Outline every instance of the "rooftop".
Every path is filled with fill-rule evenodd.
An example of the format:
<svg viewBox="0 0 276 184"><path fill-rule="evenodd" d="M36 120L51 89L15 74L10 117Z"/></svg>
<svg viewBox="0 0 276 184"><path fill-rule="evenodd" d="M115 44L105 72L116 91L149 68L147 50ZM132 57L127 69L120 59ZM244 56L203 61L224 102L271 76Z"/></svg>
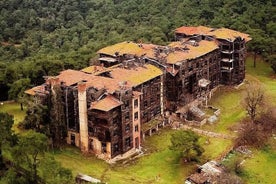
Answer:
<svg viewBox="0 0 276 184"><path fill-rule="evenodd" d="M241 37L243 40L244 38L246 42L250 41L251 39L249 35L244 33L239 32L231 29L223 28L218 28L220 29L216 29L208 33L208 35L216 37L218 39L222 39L230 41L234 41L236 38Z"/></svg>
<svg viewBox="0 0 276 184"><path fill-rule="evenodd" d="M36 86L32 88L25 91L25 93L33 96L37 94L38 93L44 93L45 91L45 86L41 85L40 86Z"/></svg>
<svg viewBox="0 0 276 184"><path fill-rule="evenodd" d="M92 79L93 77L92 75L88 74L85 73L80 71L72 70L68 69L70 70L65 70L61 72L60 73L56 78L58 78L60 82L63 82L66 86L70 86L74 84L78 84L76 83L83 81L88 81Z"/></svg>
<svg viewBox="0 0 276 184"><path fill-rule="evenodd" d="M177 28L175 31L175 33L181 33L187 35L205 35L211 31L213 29L208 27L202 26L184 26Z"/></svg>
<svg viewBox="0 0 276 184"><path fill-rule="evenodd" d="M98 72L102 72L102 71L106 70L106 68L102 66L99 66L93 65L88 67L87 67L81 70L83 72L87 73L94 74Z"/></svg>
<svg viewBox="0 0 276 184"><path fill-rule="evenodd" d="M117 99L110 95L107 95L106 97L98 101L94 102L91 103L91 105L90 109L94 109L103 111L107 112L123 104L121 103L123 102L121 102Z"/></svg>
<svg viewBox="0 0 276 184"><path fill-rule="evenodd" d="M97 53L102 54L104 54L112 56L116 56L116 54L121 55L126 54L130 54L138 56L142 56L144 53L142 48L137 44L133 42L130 42L126 41L124 42L119 43L109 46L105 47L99 50Z"/></svg>
<svg viewBox="0 0 276 184"><path fill-rule="evenodd" d="M169 53L167 57L166 57L168 65L169 64L173 64L186 60L194 59L202 56L206 54L219 48L216 42L214 41L209 41L203 40L199 42L194 43L198 45L188 44L183 45L183 43L181 42L172 42L169 46L177 49L176 50L176 51Z"/></svg>
<svg viewBox="0 0 276 184"><path fill-rule="evenodd" d="M175 32L176 33L184 34L188 36L197 35L207 35L212 36L218 39L222 39L230 41L234 41L237 37L242 37L240 38L245 39L246 42L251 40L250 36L247 34L236 31L231 29L223 28L216 29L208 27L202 26L195 26L193 27L183 26L176 29Z"/></svg>
<svg viewBox="0 0 276 184"><path fill-rule="evenodd" d="M163 72L158 68L150 64L146 64L142 67L136 67L132 69L127 69L119 67L112 69L112 71L110 73L112 78L122 81L126 81L128 85L129 84L134 87L139 85L154 78L159 76L163 74Z"/></svg>

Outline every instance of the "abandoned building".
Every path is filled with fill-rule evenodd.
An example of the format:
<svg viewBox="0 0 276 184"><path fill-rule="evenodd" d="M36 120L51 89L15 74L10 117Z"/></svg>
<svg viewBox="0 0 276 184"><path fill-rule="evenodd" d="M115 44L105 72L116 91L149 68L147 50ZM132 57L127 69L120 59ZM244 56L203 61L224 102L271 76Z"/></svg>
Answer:
<svg viewBox="0 0 276 184"><path fill-rule="evenodd" d="M154 127L158 128L158 124L150 124L151 120L165 118L165 112L174 112L181 109L194 101L207 101L211 96L213 91L219 84L234 85L241 83L245 76L245 58L246 52L245 45L250 39L249 35L225 28L216 29L201 26L197 27L182 27L175 30L176 41L166 46L129 42L123 42L100 49L98 55L99 66L90 66L79 71L71 70L62 71L57 77L46 77L45 85L37 86L25 92L41 100L49 98L50 94L54 92L55 86L60 86L62 92L64 108L68 132L67 143L80 147L82 151L95 153L105 159L110 159L136 149L140 149L141 139L144 133ZM181 111L185 117L185 110Z"/></svg>
<svg viewBox="0 0 276 184"><path fill-rule="evenodd" d="M222 181L224 173L226 172L224 167L220 164L215 161L210 161L198 167L197 172L191 175L186 179L185 184L213 184L220 183L220 181Z"/></svg>

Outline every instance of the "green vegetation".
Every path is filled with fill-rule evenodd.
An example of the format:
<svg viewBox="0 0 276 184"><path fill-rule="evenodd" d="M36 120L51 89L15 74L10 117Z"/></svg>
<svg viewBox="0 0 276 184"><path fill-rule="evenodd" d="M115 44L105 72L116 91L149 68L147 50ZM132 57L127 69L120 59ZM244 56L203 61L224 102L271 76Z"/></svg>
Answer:
<svg viewBox="0 0 276 184"><path fill-rule="evenodd" d="M255 69L253 66L253 58L254 57L250 56L247 58L246 65L246 70L247 74L246 78L247 80L260 82L264 87L265 88L266 100L267 101L275 105L276 105L276 78L271 67L270 68L270 63L264 62L262 58L259 58L257 61L257 66Z"/></svg>
<svg viewBox="0 0 276 184"><path fill-rule="evenodd" d="M180 153L183 159L188 162L192 161L199 160L199 158L202 154L204 151L204 150L200 144L199 141L199 137L197 134L190 130L184 130L186 131L179 130L181 131L177 131L173 134L172 135L170 139L171 140L171 144L170 149Z"/></svg>
<svg viewBox="0 0 276 184"><path fill-rule="evenodd" d="M3 105L0 104L0 112L5 112L10 114L14 116L14 122L13 129L16 133L20 131L18 128L18 126L19 122L23 121L26 115L26 112L21 110L20 106L21 105L15 102L3 102Z"/></svg>
<svg viewBox="0 0 276 184"><path fill-rule="evenodd" d="M120 163L110 166L103 161L99 160L92 156L88 157L83 156L78 149L70 147L61 152L57 152L53 153L56 159L62 163L66 167L72 169L74 174L83 173L93 176L111 184L114 183L138 183L180 183L195 169L195 165L182 162L180 154L169 149L170 142L170 138L174 130L164 129L151 137L147 137L143 147L147 154L142 157L131 161L126 164Z"/></svg>
<svg viewBox="0 0 276 184"><path fill-rule="evenodd" d="M169 149L171 135L176 131L167 129L164 129L154 135L147 138L142 147L147 151L143 157L132 160L126 164L120 163L111 166L93 156L85 156L80 152L78 148L67 147L60 151L56 151L49 153L65 167L72 170L73 174L84 173L93 176L109 183L170 183L180 183L197 167L193 164L182 163L180 154ZM230 133L231 127L237 123L246 116L241 100L243 95L244 86L240 86L238 89L222 88L216 92L211 102L211 104L221 109L221 113L220 121L212 125L202 127L217 132ZM249 183L270 183L275 180L273 167L275 164L276 146L271 146L271 149L257 150L253 150L253 158L247 158L243 166L242 178ZM269 92L275 90L275 81L272 70L269 66L269 63L263 62L257 59L257 67L253 69L253 57L248 57L246 65L248 73L246 79L250 81L257 81L262 82L266 89L267 98L275 97L275 92ZM204 146L205 151L202 156L201 161L203 162L207 160L219 158L225 151L233 145L232 141L224 139L201 137L199 140L200 144ZM6 103L0 107L0 111L4 111L14 115L17 122L23 120L24 112L20 110L20 105L17 103ZM271 144L276 141L273 138Z"/></svg>
<svg viewBox="0 0 276 184"><path fill-rule="evenodd" d="M276 150L266 149L263 150L255 150L254 149L252 158L246 159L246 160L243 166L243 172L244 172L242 176L246 181L248 183L253 183L251 184L257 183L270 184L275 182L276 178L275 174L276 154Z"/></svg>
<svg viewBox="0 0 276 184"><path fill-rule="evenodd" d="M215 160L222 157L232 146L232 140L218 138L202 137L201 136L200 141L199 139L201 146L202 144L205 151L203 154L202 159L207 161L210 160L215 159Z"/></svg>
<svg viewBox="0 0 276 184"><path fill-rule="evenodd" d="M108 45L127 40L165 44L174 40L173 30L183 25L206 25L214 27L226 27L251 34L253 38L248 48L256 54L260 54L268 58L275 53L276 44L275 37L275 2L271 0L227 0L219 1L207 0L203 1L193 0L177 0L173 1L161 0L85 0L81 1L69 0L7 0L0 2L0 96L0 100L6 100L10 89L10 98L16 98L20 90L16 84L28 82L32 85L38 85L43 83L43 76L56 75L59 71L70 68L79 69L87 66L97 50Z"/></svg>
<svg viewBox="0 0 276 184"><path fill-rule="evenodd" d="M227 133L228 132L232 130L230 128L244 118L246 114L242 105L242 101L243 91L242 89L236 89L228 87L223 87L218 89L214 95L210 102L211 105L220 109L221 110L221 114L219 117L219 122L217 122L213 125L208 125L204 126L204 128L217 132Z"/></svg>

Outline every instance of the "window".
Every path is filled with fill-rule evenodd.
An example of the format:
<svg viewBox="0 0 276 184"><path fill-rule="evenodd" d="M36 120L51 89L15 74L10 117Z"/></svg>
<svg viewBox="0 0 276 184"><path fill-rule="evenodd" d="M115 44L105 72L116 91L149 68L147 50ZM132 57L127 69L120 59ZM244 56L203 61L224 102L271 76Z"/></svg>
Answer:
<svg viewBox="0 0 276 184"><path fill-rule="evenodd" d="M143 117L146 118L147 118L148 114L147 112L144 112Z"/></svg>
<svg viewBox="0 0 276 184"><path fill-rule="evenodd" d="M113 124L115 125L116 124L117 125L118 124L118 120L117 117L113 119Z"/></svg>
<svg viewBox="0 0 276 184"><path fill-rule="evenodd" d="M114 145L114 152L119 152L119 144L117 143L115 144Z"/></svg>
<svg viewBox="0 0 276 184"><path fill-rule="evenodd" d="M144 107L147 107L148 106L147 101L144 101Z"/></svg>
<svg viewBox="0 0 276 184"><path fill-rule="evenodd" d="M139 119L138 118L138 112L135 112L134 117L135 120Z"/></svg>
<svg viewBox="0 0 276 184"><path fill-rule="evenodd" d="M107 151L106 147L106 143L103 142L102 145L102 153L106 153Z"/></svg>
<svg viewBox="0 0 276 184"><path fill-rule="evenodd" d="M150 100L151 105L154 101L154 98L152 96L150 99Z"/></svg>
<svg viewBox="0 0 276 184"><path fill-rule="evenodd" d="M129 137L125 139L125 145L126 147L130 147L130 137Z"/></svg>
<svg viewBox="0 0 276 184"><path fill-rule="evenodd" d="M115 129L113 133L113 136L115 136L119 135L118 130L119 129Z"/></svg>
<svg viewBox="0 0 276 184"><path fill-rule="evenodd" d="M135 132L138 132L139 128L138 130L138 125L136 125L135 128Z"/></svg>
<svg viewBox="0 0 276 184"><path fill-rule="evenodd" d="M138 99L135 99L134 102L134 108L137 108L138 106Z"/></svg>
<svg viewBox="0 0 276 184"><path fill-rule="evenodd" d="M88 131L89 133L93 133L93 128L89 126L88 127Z"/></svg>
<svg viewBox="0 0 276 184"><path fill-rule="evenodd" d="M129 120L130 116L129 118L129 112L127 112L125 116L125 119L128 120Z"/></svg>
<svg viewBox="0 0 276 184"><path fill-rule="evenodd" d="M125 130L127 133L130 129L130 124L127 124L125 128Z"/></svg>
<svg viewBox="0 0 276 184"><path fill-rule="evenodd" d="M129 106L129 101L126 101L125 104L125 108L128 108Z"/></svg>

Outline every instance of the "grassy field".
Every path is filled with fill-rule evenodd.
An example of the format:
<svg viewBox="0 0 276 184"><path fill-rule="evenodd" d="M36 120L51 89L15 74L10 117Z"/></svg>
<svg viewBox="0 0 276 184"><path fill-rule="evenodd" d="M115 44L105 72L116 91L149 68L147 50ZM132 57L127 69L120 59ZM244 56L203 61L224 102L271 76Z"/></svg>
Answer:
<svg viewBox="0 0 276 184"><path fill-rule="evenodd" d="M275 105L276 105L276 74L274 74L272 69L270 66L270 64L263 61L259 58L257 61L256 68L253 67L253 57L248 57L247 61L246 62L246 67L247 77L245 77L249 80L252 80L260 82L264 87L266 95L267 100Z"/></svg>
<svg viewBox="0 0 276 184"><path fill-rule="evenodd" d="M143 145L143 149L146 150L144 156L131 161L126 164L116 164L110 166L103 161L99 160L93 156L83 156L78 149L70 147L65 148L62 152L57 152L53 153L56 159L62 163L66 167L71 168L74 174L83 173L93 176L111 184L145 183L147 184L156 183L170 183L175 184L182 183L187 176L194 171L196 167L196 163L183 163L179 156L179 154L167 148L170 144L170 136L176 130L165 129L152 136L147 138ZM220 156L229 145L231 145L231 141L212 138L208 138L208 144L205 143L207 138L203 136L200 140L206 150L202 158L202 163L209 159L214 159Z"/></svg>
<svg viewBox="0 0 276 184"><path fill-rule="evenodd" d="M182 183L187 176L194 171L196 167L195 163L191 164L183 163L180 158L178 153L168 149L170 142L170 136L176 130L164 129L154 135L147 138L143 145L145 151L145 155L141 157L131 161L126 164L121 164L109 165L93 156L84 156L77 148L71 147L66 147L61 151L50 152L57 160L61 162L63 166L72 170L73 174L82 173L87 174L100 179L110 184L145 183L170 183L175 184ZM242 105L244 86L240 86L238 89L226 87L220 88L216 93L210 103L212 105L221 109L220 121L212 125L207 125L202 128L213 131L224 133L233 134L231 127L239 122L246 114ZM268 150L254 150L253 158L248 158L244 164L244 175L241 177L248 183L273 183L276 179L274 175L276 171L274 168L276 164L276 146L272 147ZM268 63L258 61L257 68L253 68L253 58L249 57L246 63L246 69L247 71L246 80L262 83L266 93L266 97L272 104L276 105L276 78L271 69ZM229 148L232 144L231 140L227 140L215 138L202 137L200 140L205 150L201 160L203 162L207 160L216 159ZM15 124L14 129L18 132L17 126L18 122L22 121L26 113L20 110L20 106L16 103L6 103L0 106L0 112L7 112L14 115L15 119ZM272 143L274 144L275 140L273 138Z"/></svg>
<svg viewBox="0 0 276 184"><path fill-rule="evenodd" d="M4 102L3 105L0 105L0 112L6 112L14 116L14 124L13 129L17 134L20 131L17 126L19 122L23 121L26 114L25 107L23 111L21 111L20 106L21 105L15 102Z"/></svg>
<svg viewBox="0 0 276 184"><path fill-rule="evenodd" d="M245 85L243 85L238 88L220 87L216 92L212 99L211 98L210 104L221 109L221 114L219 122L218 122L213 125L206 125L202 128L209 130L217 132L232 134L233 133L231 128L247 115L244 109L242 100L244 95ZM249 56L246 61L246 81L258 83L262 85L264 89L266 101L273 105L276 105L276 76L273 71L269 64L265 62L258 58L257 62L257 66L255 69L253 66L253 57Z"/></svg>
<svg viewBox="0 0 276 184"><path fill-rule="evenodd" d="M247 158L243 165L244 170L242 176L242 178L247 182L245 183L255 184L259 183L266 184L270 184L275 183L276 179L276 167L275 169L276 163L276 150L272 150L271 148L265 148L267 149L257 150L253 150L253 154L252 158Z"/></svg>
<svg viewBox="0 0 276 184"><path fill-rule="evenodd" d="M174 184L183 183L184 179L195 169L195 164L182 163L178 153L176 153L168 149L170 142L170 135L175 130L161 130L159 133L147 138L144 145L146 151L144 156L131 161L126 164L107 165L104 161L96 159L94 156L84 156L75 148L66 148L65 151L53 153L56 159L61 162L64 166L73 170L74 174L83 173L93 176L111 184L121 183L119 184L138 183L170 183Z"/></svg>
<svg viewBox="0 0 276 184"><path fill-rule="evenodd" d="M211 99L210 104L211 105L220 109L221 110L221 114L219 118L219 121L212 125L207 124L202 128L216 132L232 134L233 133L231 129L231 127L237 123L246 116L246 114L242 105L243 87L240 87L240 89L235 89L227 87L220 87L216 92L213 98Z"/></svg>

